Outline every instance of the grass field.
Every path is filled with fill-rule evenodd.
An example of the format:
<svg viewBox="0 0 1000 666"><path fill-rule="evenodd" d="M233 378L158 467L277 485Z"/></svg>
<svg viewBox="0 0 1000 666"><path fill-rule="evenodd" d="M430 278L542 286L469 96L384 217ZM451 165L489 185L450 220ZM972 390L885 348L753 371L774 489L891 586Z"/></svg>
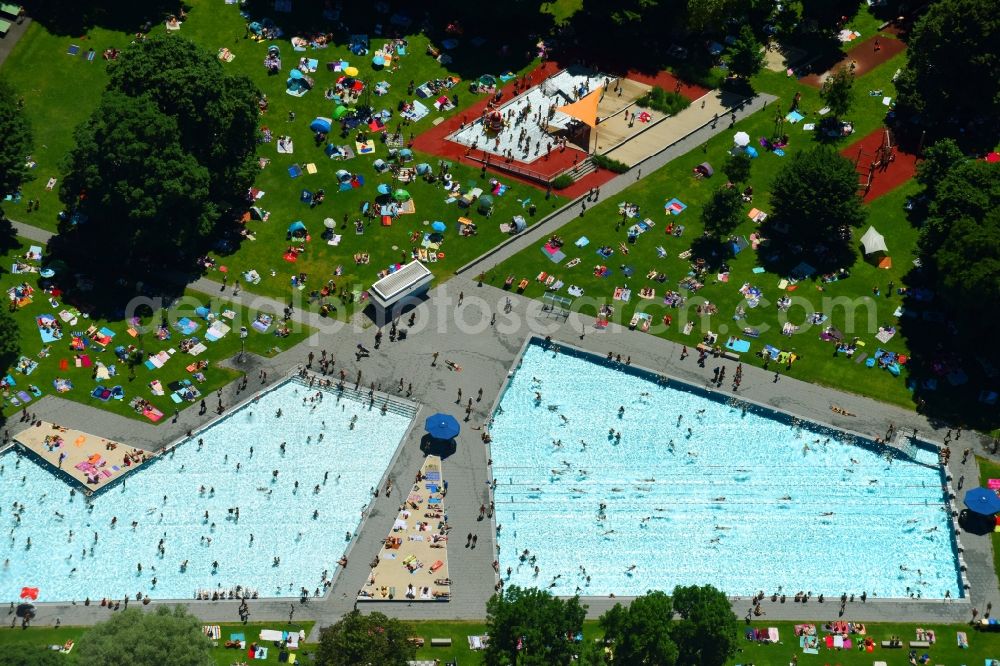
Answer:
<svg viewBox="0 0 1000 666"><path fill-rule="evenodd" d="M749 641L741 641L737 655L730 661L730 665L784 666L796 660L804 664L840 664L844 666L870 666L876 659L893 665L905 663L910 648L896 649L875 648L873 653L858 649L859 637L854 636L855 648L850 651L821 647L817 656L804 654L794 633L794 622L753 622L752 628L778 628L780 639L777 644L765 644ZM958 666L962 664L979 665L990 659L1000 658L1000 635L974 632L966 625L924 625L920 628L935 631L937 641L930 649L919 649L918 656L929 654L929 665ZM485 624L472 622L411 622L415 635L426 639L425 647L418 649L416 659L440 659L442 663L455 659L462 666L482 663L481 656L468 648L467 636L485 634ZM69 640L78 640L86 630L80 627L33 628L26 631L0 629L0 644L60 645ZM897 635L906 643L916 639L917 624L868 623L866 633L878 643ZM227 639L230 633L243 632L250 641L264 628L287 628L284 622L221 625L223 640ZM213 650L214 662L220 666L229 666L237 661L240 652L220 647ZM584 625L584 640L600 639L602 633L596 621L587 621ZM430 648L430 638L452 638L451 648ZM958 647L956 637L957 631L966 631L970 647L963 649ZM278 651L271 649L266 660L252 663L277 663ZM300 658L313 651L315 646L306 644L300 648ZM823 639L822 621L811 621L817 627L819 636ZM311 622L292 625L310 631ZM74 663L72 652L66 663Z"/></svg>
<svg viewBox="0 0 1000 666"><path fill-rule="evenodd" d="M983 487L988 487L988 479L1000 479L1000 463L995 462L981 457L977 457L980 473L979 484ZM992 540L992 548L995 570L1000 577L1000 533L994 531L990 537Z"/></svg>
<svg viewBox="0 0 1000 666"><path fill-rule="evenodd" d="M246 287L250 291L284 299L291 295L293 277L306 277L308 290L318 289L331 279L349 292L368 287L389 265L410 260L412 249L419 246L432 221L441 220L448 226L439 253L445 255L430 268L443 277L501 240L498 224L522 213L531 223L562 204L562 199L520 183L499 179L511 189L496 198L492 220L479 213L476 206L461 209L457 203L448 204L439 180L434 186L421 180L405 184L374 172L373 161L387 156L388 148L378 141L378 132L369 132L376 143L375 152L343 161L329 159L314 141L309 125L314 116L332 117L336 104L323 96L342 74L327 70L326 62L346 60L361 70L359 76L372 88L381 80L390 84L387 95L371 95L370 105L393 112L385 127L392 133L399 127L405 140L477 100L465 79L446 92L459 98L457 110L439 113L433 109L434 98L421 100L432 113L414 124L405 123L396 112L399 102L416 98L407 85L448 77L469 69L477 54L462 44L455 52L455 67L447 69L425 53L430 40L422 34L408 34L407 55L399 59L399 68L373 69L370 56L353 56L343 44L300 52L293 51L289 39L296 33L289 26L284 38L271 42L281 49L281 73L269 77L263 63L269 44L244 38L246 21L235 6L195 0L179 34L195 41L213 53L225 46L237 57L223 66L228 73L248 75L268 98L270 107L259 123L272 131L275 141L259 144L259 156L270 160L254 185L266 193L256 204L270 212L269 221L248 223L257 240L245 242L234 255L219 258L234 277L254 268L262 277L260 284ZM44 189L49 177L59 176L60 162L73 144L72 128L85 119L95 106L108 77L100 53L109 46L124 47L130 36L95 28L79 39L52 34L35 22L4 65L3 72L25 98L25 107L36 131L35 179L24 187L22 203L7 205L7 215L52 230L61 207L55 192ZM375 200L377 186L384 183L394 189L402 187L411 193L417 212L397 217L390 227L381 226L378 217L366 220L365 235L356 235L354 225L364 203ZM315 88L300 98L285 94L285 80L301 56L319 60ZM286 230L297 219L305 223L311 238L294 264L282 258L289 246ZM478 187L489 193L491 176L483 177L478 170L455 164L451 175L467 189ZM366 183L359 188L339 192L334 174L341 168L361 175ZM320 238L327 217L335 219L342 239L338 246L329 245ZM459 216L470 218L479 225L477 236L460 237L457 231ZM314 207L300 201L302 190L326 192L324 203ZM317 173L292 179L287 171L292 165L315 164ZM283 134L293 138L294 154L277 154L276 139ZM356 129L343 139L331 132L330 141L354 148ZM438 158L417 154L409 167L425 161L437 170ZM40 212L27 214L23 208L29 198L41 201ZM519 200L530 198L538 208L533 219ZM70 43L82 45L81 56L65 55ZM370 263L358 266L353 258L356 253L367 253ZM33 62L58 61L59 66L37 69ZM91 63L83 55L91 45L99 54ZM371 49L379 48L385 40L372 37ZM159 23L151 34L163 33L165 27ZM359 28L370 32L370 24Z"/></svg>
<svg viewBox="0 0 1000 666"><path fill-rule="evenodd" d="M779 74L765 71L755 82L755 88L781 95L781 99L620 194L587 210L586 214L556 231L566 245L567 260L557 267L536 247L529 248L490 271L487 279L499 287L509 275L532 280L525 293L538 299L547 288L535 279L542 271L585 290L581 311L593 315L604 301L615 307L614 320L628 325L636 311L652 315L650 332L694 347L709 330L719 334L721 344L747 327L759 328L761 337L751 341L753 353L766 344L795 353L800 359L787 371L793 376L874 396L899 405L913 404L904 378L857 364L843 355L834 356L834 345L818 338L823 329L832 324L849 337L860 336L870 357L878 347L907 354L905 341L898 335L884 345L873 338L879 326L896 324L893 312L903 303L899 295L887 293L890 280L899 286L912 266L917 233L904 213L905 199L917 191L912 181L868 205L868 222L885 235L892 251L893 269L881 270L859 258L851 268L851 278L831 283L804 281L793 294L777 287L783 276L752 271L758 264L757 253L748 247L727 261L730 271L725 282L712 273L704 281L705 287L693 295L677 285L692 269L689 261L678 257L702 235L701 210L715 189L725 183L722 173L710 179L696 179L691 168L706 160L720 170L732 145L732 133L742 129L753 138L775 134L775 114L785 115L794 92L801 92L800 109L812 123L821 104L817 91ZM857 81L857 101L849 116L855 123L855 135L835 142L838 150L880 126L885 110L880 98L867 96L868 89L882 89L886 95L893 95L891 77L898 63L895 58ZM785 159L764 151L752 164L753 202L743 208L770 211L770 185ZM787 154L814 146L815 136L798 125L784 126L791 139ZM748 309L739 288L745 283L761 288L766 302L756 309ZM635 244L626 244L628 227L648 217L656 226L639 236ZM623 201L639 205L639 215L622 226L618 207ZM662 302L666 290L678 291L688 299L684 308L669 307ZM688 206L678 216L665 213L664 204L675 197ZM808 326L806 317L816 311L829 312L830 318L821 325ZM757 228L749 216L733 235L748 238ZM630 302L611 300L616 288L627 286L633 292ZM783 296L796 297L787 313L777 310L775 302ZM696 308L710 302L719 312L711 316L698 315ZM782 334L785 321L801 327L793 337ZM680 238L664 232L670 224L686 227ZM646 300L638 297L643 286L656 289L656 297ZM611 271L610 277L595 277L595 265L606 265ZM597 254L598 248L611 247L615 253L606 260ZM646 276L653 271L666 274L667 280L659 283ZM580 249L573 244L584 235L591 243ZM739 306L745 307L745 320L733 320ZM689 336L682 332L685 322L696 323ZM566 262L579 257L579 265L567 269ZM874 286L879 286L882 295L873 298ZM673 317L669 326L664 326L664 315ZM659 258L657 248L666 252Z"/></svg>
<svg viewBox="0 0 1000 666"><path fill-rule="evenodd" d="M228 308L208 295L189 290L177 306L165 312L158 306L142 310L139 325L120 317L112 320L90 318L80 309L60 303L58 298L44 292L39 283L43 281L37 272L14 274L10 272L14 261L25 261L24 256L33 244L25 239L8 239L7 250L0 255L0 285L5 291L25 283L34 290L31 302L11 313L19 327L22 356L38 365L27 375L15 368L9 371L16 384L3 389L3 414L9 416L31 407L37 396L26 404L14 404L20 391L33 394L32 385L43 395L57 394L53 383L57 378L70 380L74 387L58 396L136 419L145 419L128 404L135 397L143 397L163 413L168 421L175 410L199 404L201 400L173 402L168 384L183 380L190 380L209 403L208 409L214 408L214 391L241 375L238 371L220 366L219 362L240 353L239 326L253 323L257 313L241 312L228 324L233 330L216 342L204 341L209 324L193 311L204 304L217 316ZM142 359L176 347L189 336L169 325L170 339L159 340L156 332L164 315L172 323L186 316L200 325L192 335L205 342L207 350L197 357L180 352L161 368L151 369L140 363L132 374L127 363L116 356L115 348L132 346L143 352ZM308 327L292 322L290 334L285 337L275 336L279 314L266 334L249 327L245 344L246 352L271 357L303 340L311 333ZM70 345L74 333L85 333L91 327L110 329L116 334L105 350L88 338L85 349L73 350ZM53 315L62 326L62 339L44 343L35 320L42 315ZM98 386L123 386L125 399L103 401L90 394ZM98 383L94 375L99 363L116 374ZM204 360L209 364L200 370L203 380L187 369L190 364ZM149 383L158 379L164 388L164 395L154 396ZM59 319L60 312L75 313L76 324ZM89 357L91 365L85 366L82 356ZM127 332L129 327L137 331L136 337ZM38 261L25 262L37 268ZM150 332L139 334L145 326ZM81 366L75 365L79 355Z"/></svg>
<svg viewBox="0 0 1000 666"><path fill-rule="evenodd" d="M290 630L303 630L308 634L314 623L310 621L297 622L292 625L280 621L269 623L249 623L245 625L236 623L220 625L222 636L221 645L212 650L213 663L219 666L230 666L235 663L247 661L247 652L222 647L231 633L243 633L249 644L257 638L261 629ZM11 645L26 644L42 647L52 645L63 645L69 640L78 641L87 629L82 627L62 627L58 628L32 627L25 631L18 629L0 629L0 645ZM267 659L250 661L254 664L270 664L279 663L280 650L272 647L268 650ZM66 663L72 664L77 662L75 653L71 652L66 658ZM304 645L299 649L302 656L311 651L312 646Z"/></svg>

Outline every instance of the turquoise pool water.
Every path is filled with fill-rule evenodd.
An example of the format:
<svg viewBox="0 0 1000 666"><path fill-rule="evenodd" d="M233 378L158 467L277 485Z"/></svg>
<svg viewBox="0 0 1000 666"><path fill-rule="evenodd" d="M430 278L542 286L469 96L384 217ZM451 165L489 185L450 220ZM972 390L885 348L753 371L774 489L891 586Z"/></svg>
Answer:
<svg viewBox="0 0 1000 666"><path fill-rule="evenodd" d="M308 401L317 393L294 380L271 390L202 433L203 445L193 438L89 500L29 458L10 452L0 456L0 561L0 599L16 601L23 586L40 587L40 601L134 597L139 592L155 598L193 598L198 590L228 590L238 585L257 591L260 596L297 596L303 586L312 594L321 585L324 570L332 577L347 544L345 532L355 532L372 487L378 484L410 422L411 415L386 413L324 391L322 401ZM17 521L14 502L25 505Z"/></svg>
<svg viewBox="0 0 1000 666"><path fill-rule="evenodd" d="M891 597L955 598L963 594L941 475L934 450L911 447L912 460L865 440L763 410L732 405L676 382L665 385L639 370L608 367L602 360L563 351L557 355L534 344L529 345L503 396L491 433L497 523L501 525L501 574L512 568L508 583L546 588L559 595L632 595L682 584L713 584L733 596L781 590L791 595L801 590L839 597L843 592ZM608 432L621 432L620 442Z"/></svg>

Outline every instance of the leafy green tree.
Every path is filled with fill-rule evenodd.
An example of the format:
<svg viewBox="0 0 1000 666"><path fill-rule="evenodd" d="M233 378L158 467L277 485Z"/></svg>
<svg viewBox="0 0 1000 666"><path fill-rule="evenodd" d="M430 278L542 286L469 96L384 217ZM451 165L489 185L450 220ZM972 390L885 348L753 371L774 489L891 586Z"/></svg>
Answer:
<svg viewBox="0 0 1000 666"><path fill-rule="evenodd" d="M16 192L22 183L30 178L30 172L26 165L26 158L31 153L33 145L33 136L30 123L22 107L22 102L11 85L5 79L0 79L0 137L4 137L0 143L0 200L3 195Z"/></svg>
<svg viewBox="0 0 1000 666"><path fill-rule="evenodd" d="M820 91L820 96L829 108L833 118L841 118L848 112L853 103L853 96L854 74L848 67L841 67L825 80Z"/></svg>
<svg viewBox="0 0 1000 666"><path fill-rule="evenodd" d="M188 40L173 35L135 43L125 49L120 57L109 65L109 89L121 92L131 97L149 96L164 114L176 120L180 145L209 171L211 200L221 207L238 204L243 200L257 170L255 154L258 113L256 103L261 94L247 77L227 75L218 59L205 49Z"/></svg>
<svg viewBox="0 0 1000 666"><path fill-rule="evenodd" d="M711 585L698 586L677 586L673 593L673 609L679 617L672 629L671 633L679 651L677 663L695 666L723 666L736 654L739 638L739 623L725 594Z"/></svg>
<svg viewBox="0 0 1000 666"><path fill-rule="evenodd" d="M744 79L748 79L757 74L763 67L765 59L761 44L757 39L752 29L749 25L744 24L741 28L735 41L729 49L729 71L736 76Z"/></svg>
<svg viewBox="0 0 1000 666"><path fill-rule="evenodd" d="M5 308L0 310L0 367L7 368L11 366L20 354L20 334L18 324L12 315Z"/></svg>
<svg viewBox="0 0 1000 666"><path fill-rule="evenodd" d="M951 136L973 142L984 148L995 146L1000 135L1000 125L994 121L1000 114L1000 15L994 0L941 0L930 4L914 27L908 41L907 62L896 82L898 111L904 117L912 117L933 134Z"/></svg>
<svg viewBox="0 0 1000 666"><path fill-rule="evenodd" d="M949 231L934 253L934 258L941 281L954 305L963 306L967 311L976 313L974 319L986 312L995 312L1000 306L1000 209L993 207L982 220L964 216L951 223Z"/></svg>
<svg viewBox="0 0 1000 666"><path fill-rule="evenodd" d="M924 187L927 194L933 197L937 185L942 182L953 167L966 158L956 142L949 138L944 138L931 145L924 150L923 159L917 166L916 180Z"/></svg>
<svg viewBox="0 0 1000 666"><path fill-rule="evenodd" d="M671 597L661 591L652 591L636 598L627 608L618 603L600 618L600 624L605 633L605 640L611 644L615 663L669 666L679 663L695 663L691 662L677 662L681 652L672 635L674 610Z"/></svg>
<svg viewBox="0 0 1000 666"><path fill-rule="evenodd" d="M735 184L741 184L749 181L752 163L752 158L744 151L739 151L728 156L724 165L723 170L729 181Z"/></svg>
<svg viewBox="0 0 1000 666"><path fill-rule="evenodd" d="M736 187L723 186L715 191L710 199L705 205L702 212L702 218L706 231L716 237L727 236L741 223L743 209L741 193Z"/></svg>
<svg viewBox="0 0 1000 666"><path fill-rule="evenodd" d="M317 650L317 663L321 666L406 666L407 661L414 658L417 649L407 640L413 631L408 624L379 612L364 615L355 609L333 625L323 628L320 633L320 643Z"/></svg>
<svg viewBox="0 0 1000 666"><path fill-rule="evenodd" d="M841 18L853 16L857 11L860 4L860 0L798 0L797 4L801 5L802 18L815 26L816 31L827 33L834 31L841 25Z"/></svg>
<svg viewBox="0 0 1000 666"><path fill-rule="evenodd" d="M6 645L0 653L0 666L65 666L66 660L65 656L44 646L14 643Z"/></svg>
<svg viewBox="0 0 1000 666"><path fill-rule="evenodd" d="M772 203L775 221L788 224L792 235L800 241L832 241L839 236L839 228L858 226L864 221L866 214L858 193L858 178L853 163L828 146L818 146L806 151L799 152L786 162L775 178L772 188Z"/></svg>
<svg viewBox="0 0 1000 666"><path fill-rule="evenodd" d="M487 631L490 637L489 644L483 654L486 666L499 666L507 664L518 664L524 666L567 666L572 663L577 651L571 637L582 631L585 610L576 597L564 601L538 589L512 586L494 595L487 603Z"/></svg>
<svg viewBox="0 0 1000 666"><path fill-rule="evenodd" d="M210 666L215 663L211 655L211 642L201 631L201 621L180 607L159 606L152 613L131 609L116 613L107 621L96 625L83 634L74 653L81 664L128 664L132 666L163 666L167 654L170 666Z"/></svg>
<svg viewBox="0 0 1000 666"><path fill-rule="evenodd" d="M953 234L952 224L960 219L983 220L991 210L1000 206L1000 169L983 161L967 160L953 166L937 184L929 208L927 222L922 233L921 242L926 251L932 252L949 236Z"/></svg>
<svg viewBox="0 0 1000 666"><path fill-rule="evenodd" d="M209 199L210 176L207 169L179 144L177 120L162 113L149 97L130 97L117 92L105 93L90 119L76 130L76 147L69 153L66 173L60 192L61 199L87 216L89 221L75 228L66 225L62 231L78 240L77 248L106 257L121 273L139 275L166 267L176 268L178 256L192 253L212 232L219 211Z"/></svg>
<svg viewBox="0 0 1000 666"><path fill-rule="evenodd" d="M76 131L77 144L68 157L59 196L68 207L83 214L88 221L74 225L65 220L56 252L85 270L98 257L114 262L122 278L138 281L167 267L177 269L203 250L230 210L245 205L245 196L256 172L257 89L248 78L228 76L214 56L191 42L175 35L132 43L109 67L109 85L96 111Z"/></svg>

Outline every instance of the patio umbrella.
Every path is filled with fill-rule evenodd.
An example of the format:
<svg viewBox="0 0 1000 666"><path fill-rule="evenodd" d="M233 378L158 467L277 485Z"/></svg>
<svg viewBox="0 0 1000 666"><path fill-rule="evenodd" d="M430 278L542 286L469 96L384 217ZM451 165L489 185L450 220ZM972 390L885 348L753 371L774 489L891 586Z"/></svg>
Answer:
<svg viewBox="0 0 1000 666"><path fill-rule="evenodd" d="M436 232L444 232L446 229L446 224L441 221L434 221L431 226L432 230Z"/></svg>
<svg viewBox="0 0 1000 666"><path fill-rule="evenodd" d="M460 425L455 417L442 413L437 413L427 418L425 422L425 429L432 438L442 440L449 440L454 438L460 433Z"/></svg>
<svg viewBox="0 0 1000 666"><path fill-rule="evenodd" d="M744 152L752 159L758 157L758 152L756 148L752 146L746 147Z"/></svg>
<svg viewBox="0 0 1000 666"><path fill-rule="evenodd" d="M359 71L356 67L352 66L347 67L343 70L345 74L350 77L354 77L358 75Z"/></svg>
<svg viewBox="0 0 1000 666"><path fill-rule="evenodd" d="M750 141L749 134L743 131L735 133L733 140L735 145L742 147L749 145Z"/></svg>
<svg viewBox="0 0 1000 666"><path fill-rule="evenodd" d="M332 218L324 218L324 227L328 229L334 229L336 226L336 221Z"/></svg>
<svg viewBox="0 0 1000 666"><path fill-rule="evenodd" d="M288 78L297 80L305 78L304 74L298 69L292 69Z"/></svg>
<svg viewBox="0 0 1000 666"><path fill-rule="evenodd" d="M965 495L964 499L964 503L966 507L975 513L988 516L1000 512L1000 497L997 496L996 492L990 489L981 487L977 487L968 490Z"/></svg>
<svg viewBox="0 0 1000 666"><path fill-rule="evenodd" d="M411 199L411 195L407 190L403 189L397 189L393 195L396 200L402 202Z"/></svg>
<svg viewBox="0 0 1000 666"><path fill-rule="evenodd" d="M378 194L387 195L391 193L391 189L389 185L384 183L380 183L377 187Z"/></svg>

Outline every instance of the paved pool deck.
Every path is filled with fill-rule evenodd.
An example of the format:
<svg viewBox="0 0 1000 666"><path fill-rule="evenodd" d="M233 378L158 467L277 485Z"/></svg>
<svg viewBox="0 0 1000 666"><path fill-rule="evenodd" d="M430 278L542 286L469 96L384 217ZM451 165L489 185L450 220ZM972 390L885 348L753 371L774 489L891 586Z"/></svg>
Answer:
<svg viewBox="0 0 1000 666"><path fill-rule="evenodd" d="M434 288L416 310L416 324L404 339L374 348L374 327L330 331L329 322L315 321L311 314L296 313L296 317L322 326L312 338L271 359L253 358L244 363L253 384L259 368L276 378L303 365L310 350L327 349L352 378L360 369L363 385L373 382L392 393L401 379L413 384L412 399L422 405L417 421L438 410L463 418L468 397L473 397L473 410L456 442L455 452L444 452L443 463L449 477L449 521L454 535L476 534L479 547L465 548L461 537L448 549L452 596L450 602L363 602L362 608L410 620L483 619L485 602L495 590L493 526L490 520L479 521L478 506L489 501L489 469L480 431L528 335L551 336L552 340L603 355L610 351L631 358L632 363L698 385L708 385L714 363L698 368L696 357L680 358L681 345L613 324L603 331L593 328L594 319L573 314L565 321L542 311L541 303L459 276ZM917 431L923 441L940 441L948 425L931 422L915 412L783 376L775 383L772 372L746 364L740 397L868 436L881 435L891 421L901 433ZM330 624L354 607L357 595L370 573L370 565L397 517L401 489L373 500L363 527L348 552L349 562L326 597L301 603L295 598L249 601L251 620L283 620L293 603L296 619L316 619L317 627ZM960 535L972 598L947 601L868 600L849 603L845 618L863 621L954 622L970 620L972 607L983 608L988 600L1000 603L989 538ZM41 418L100 432L133 445L133 435L142 430L143 440L169 442L204 424L195 409L182 412L178 420L156 428L50 396L34 408ZM85 607L77 600L77 605L39 603L36 624L88 625L105 619L107 611ZM408 434L388 475L404 490L426 459L420 427ZM769 602L762 604L767 618L829 620L838 618L838 604ZM180 601L206 622L236 621L238 602ZM953 477L978 478L974 456L963 466L960 455L953 455L949 468ZM591 618L625 598L585 598ZM967 433L952 448L970 447L981 456L986 446ZM359 341L374 351L371 357L355 361L354 350ZM741 617L750 605L747 599L733 599L733 608ZM829 409L836 403L857 417L840 416ZM449 358L463 367L461 372L450 371L443 362ZM225 403L238 399L231 386L224 391ZM498 315L495 326L488 323L494 311ZM464 293L463 306L457 307L458 294ZM509 297L511 313L502 311Z"/></svg>

